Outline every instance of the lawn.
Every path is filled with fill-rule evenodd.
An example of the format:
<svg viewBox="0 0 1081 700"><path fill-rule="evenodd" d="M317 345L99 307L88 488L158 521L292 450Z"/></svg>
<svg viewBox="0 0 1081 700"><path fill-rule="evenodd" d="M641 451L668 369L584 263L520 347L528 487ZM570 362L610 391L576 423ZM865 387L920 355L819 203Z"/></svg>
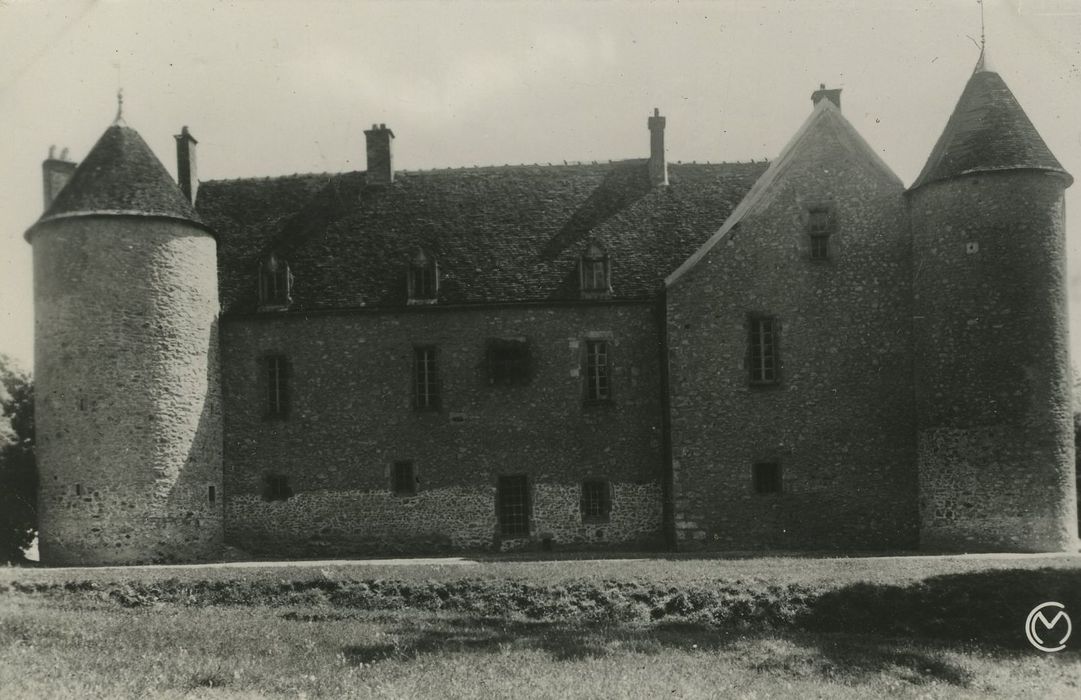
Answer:
<svg viewBox="0 0 1081 700"><path fill-rule="evenodd" d="M1073 638L1064 652L1044 655L1028 646L1023 633L1024 617L1034 604L1053 599L1081 612L1081 558L772 558L499 561L442 563L233 567L48 570L0 569L0 696L7 697L720 697L865 697L875 695L918 697L1077 697L1081 692L1081 645Z"/></svg>

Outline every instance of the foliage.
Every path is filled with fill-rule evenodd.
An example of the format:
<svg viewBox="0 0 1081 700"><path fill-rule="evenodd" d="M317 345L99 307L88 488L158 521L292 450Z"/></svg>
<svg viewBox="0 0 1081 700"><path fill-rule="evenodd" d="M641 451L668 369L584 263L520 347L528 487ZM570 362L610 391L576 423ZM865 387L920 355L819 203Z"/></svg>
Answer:
<svg viewBox="0 0 1081 700"><path fill-rule="evenodd" d="M619 580L583 578L589 568L616 569L596 562L554 562L577 568L577 577L538 581L485 576L502 563L475 565L469 578L429 564L426 577L354 580L334 575L349 568L241 567L65 570L7 569L0 574L0 697L428 698L519 697L831 697L1075 697L1081 654L1073 645L1059 655L1037 653L1025 642L1022 623L1033 598L1062 600L1071 611L1081 605L1081 565L1072 558L1009 558L911 557L861 560L861 574L780 584L761 576L761 560L747 559L734 563L749 576L662 582L635 572L653 562L621 562ZM789 559L788 569L840 568L839 560ZM716 561L700 560L675 563L716 569Z"/></svg>
<svg viewBox="0 0 1081 700"><path fill-rule="evenodd" d="M37 527L36 494L38 479L34 453L33 386L29 376L18 369L9 357L0 353L0 561L18 562L24 560L24 550L33 541Z"/></svg>

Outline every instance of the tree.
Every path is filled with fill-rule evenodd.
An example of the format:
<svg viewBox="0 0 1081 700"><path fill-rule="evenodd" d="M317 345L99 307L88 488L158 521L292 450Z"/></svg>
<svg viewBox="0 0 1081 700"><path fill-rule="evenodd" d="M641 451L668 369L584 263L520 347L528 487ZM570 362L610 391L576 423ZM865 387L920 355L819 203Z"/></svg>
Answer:
<svg viewBox="0 0 1081 700"><path fill-rule="evenodd" d="M20 562L25 560L24 549L32 543L37 531L36 496L38 477L34 453L33 387L29 376L17 368L9 357L0 353L0 561Z"/></svg>

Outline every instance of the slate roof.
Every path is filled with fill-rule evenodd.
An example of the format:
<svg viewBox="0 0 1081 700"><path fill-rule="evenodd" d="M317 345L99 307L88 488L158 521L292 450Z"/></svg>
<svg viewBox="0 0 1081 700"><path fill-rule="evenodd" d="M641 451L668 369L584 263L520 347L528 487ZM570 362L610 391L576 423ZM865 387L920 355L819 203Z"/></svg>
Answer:
<svg viewBox="0 0 1081 700"><path fill-rule="evenodd" d="M1053 155L1001 77L995 72L978 69L970 78L945 128L922 171L911 189L933 182L972 173L1018 169L1033 169L1057 172L1069 175Z"/></svg>
<svg viewBox="0 0 1081 700"><path fill-rule="evenodd" d="M68 217L106 214L144 216L161 216L183 220L203 225L201 218L146 143L134 129L122 124L114 124L107 129L76 169L72 177L37 223Z"/></svg>
<svg viewBox="0 0 1081 700"><path fill-rule="evenodd" d="M647 299L657 294L664 278L717 230L768 164L669 164L669 187L651 187L646 160L627 160L609 164L495 167L396 173L394 183L384 186L366 186L364 173L202 182L197 202L199 213L218 235L221 299L225 312L244 313L256 311L259 262L271 252L288 262L295 279L291 309L299 311L367 306L403 306L406 302L406 269L418 247L437 258L440 274L439 304L534 302L578 299L578 259L592 241L598 243L611 256L612 300Z"/></svg>

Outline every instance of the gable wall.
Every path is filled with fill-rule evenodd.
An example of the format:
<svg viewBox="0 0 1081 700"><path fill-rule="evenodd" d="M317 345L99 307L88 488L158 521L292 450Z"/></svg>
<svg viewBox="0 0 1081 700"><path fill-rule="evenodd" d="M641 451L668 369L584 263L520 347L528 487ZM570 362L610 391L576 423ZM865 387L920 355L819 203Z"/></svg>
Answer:
<svg viewBox="0 0 1081 700"><path fill-rule="evenodd" d="M827 121L806 134L783 172L756 207L696 265L669 288L667 308L675 529L679 548L757 549L902 548L916 545L916 486L910 340L909 241L901 183L882 174L844 132ZM749 314L774 315L780 322L781 381L775 386L750 387L747 363ZM831 236L831 260L823 263L810 260L809 241L802 220L809 202L833 202L838 229ZM751 466L756 462L780 462L783 475L783 493L767 495L754 492Z"/></svg>
<svg viewBox="0 0 1081 700"><path fill-rule="evenodd" d="M551 536L555 548L590 546L652 546L660 538L662 449L657 311L654 304L591 304L460 309L426 308L313 315L295 313L227 318L223 323L223 384L225 408L226 541L252 552L310 556L326 553L417 552L538 547L543 536ZM528 386L492 386L485 364L485 342L488 337L528 337L536 369ZM531 537L509 539L499 536L495 500L498 475L528 475L531 491ZM583 404L584 339L592 332L608 338L613 368L613 404L600 407ZM417 413L412 406L413 345L437 345L443 409L433 413ZM263 356L283 354L292 364L291 412L286 420L267 420ZM583 524L579 504L581 480L603 478L612 484L612 506L608 523ZM390 466L397 460L413 460L421 483L416 497L395 497L390 490ZM262 499L263 479L268 472L286 476L295 495L283 502Z"/></svg>

